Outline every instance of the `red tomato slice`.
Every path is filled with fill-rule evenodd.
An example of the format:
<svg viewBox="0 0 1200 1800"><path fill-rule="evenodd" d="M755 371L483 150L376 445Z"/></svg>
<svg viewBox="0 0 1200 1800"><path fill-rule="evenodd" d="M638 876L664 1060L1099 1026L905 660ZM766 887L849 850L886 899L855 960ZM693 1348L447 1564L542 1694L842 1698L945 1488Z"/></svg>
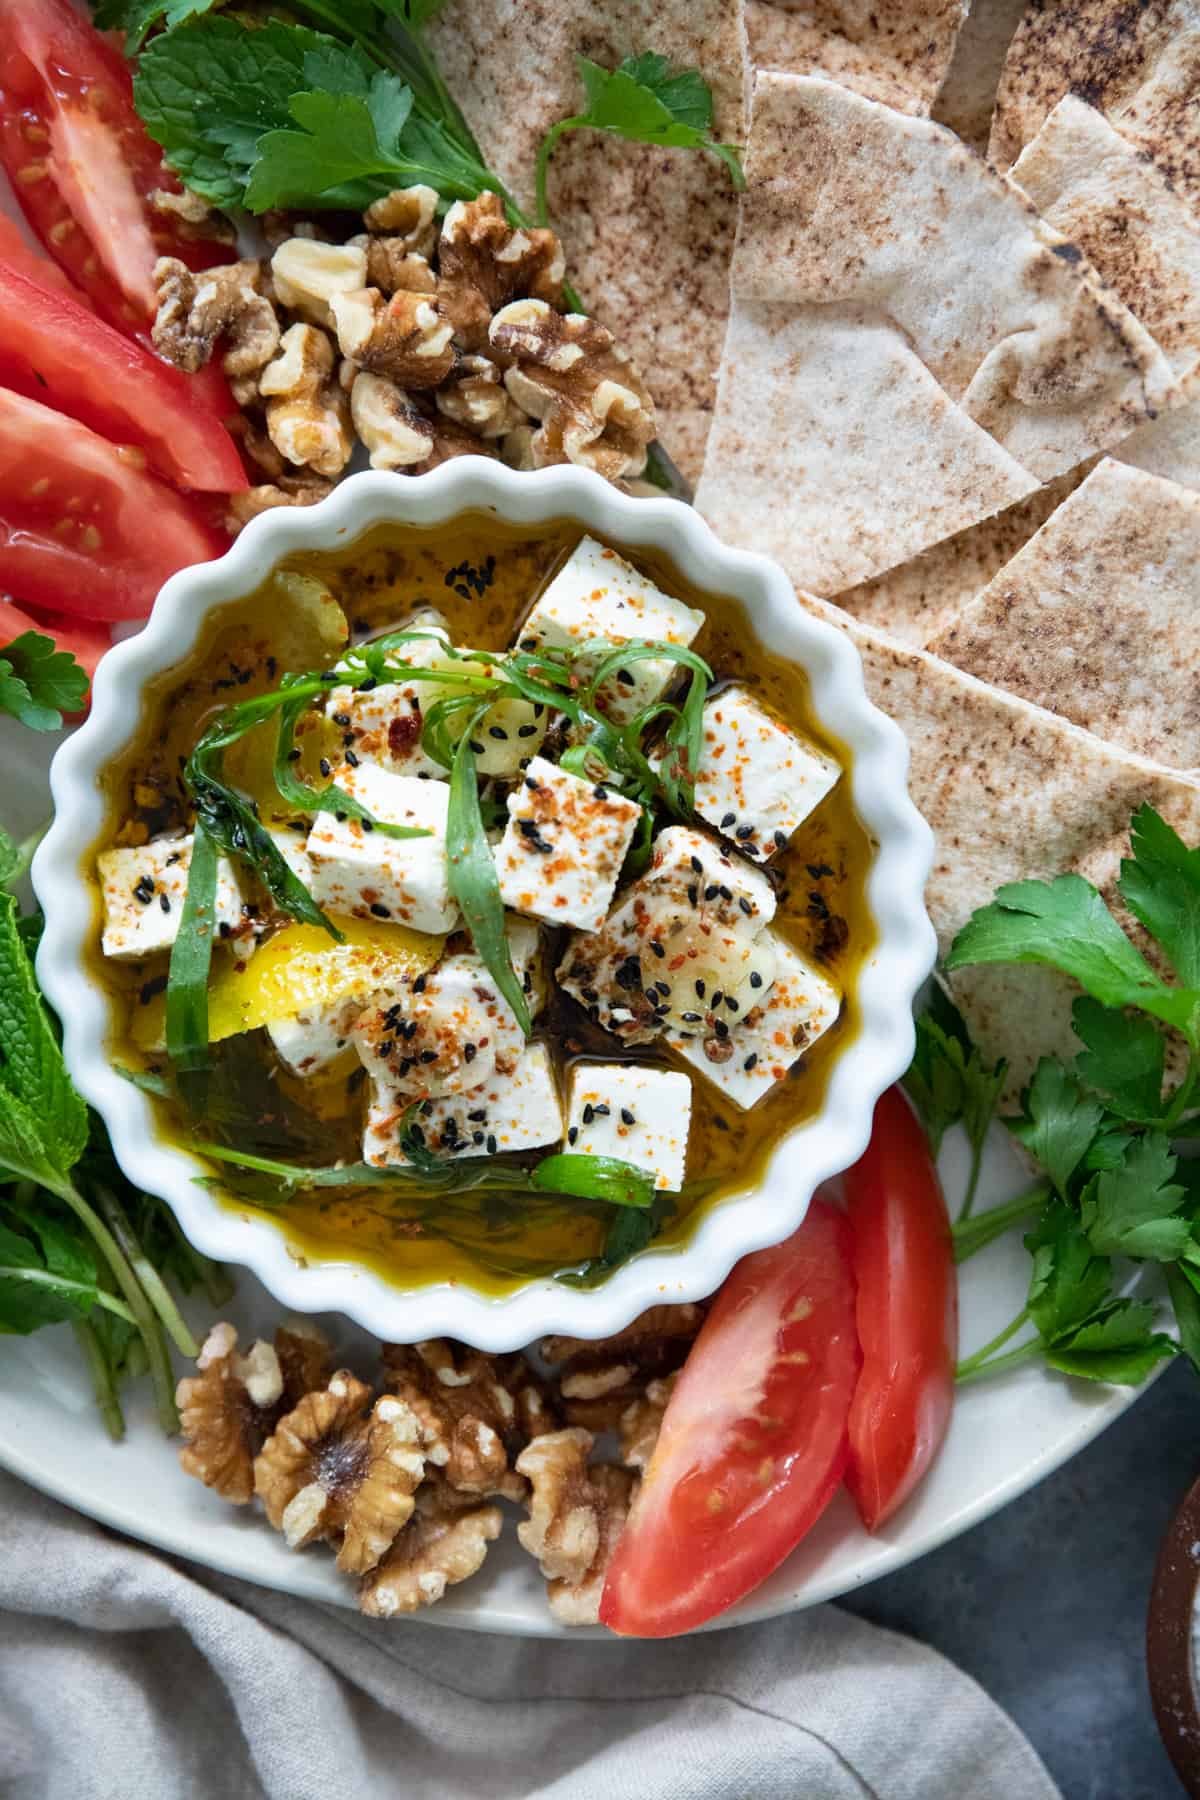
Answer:
<svg viewBox="0 0 1200 1800"><path fill-rule="evenodd" d="M69 295L80 305L90 309L90 302L80 289L76 288L60 266L38 249L31 246L17 224L5 214L0 213L0 265L16 271L41 287Z"/></svg>
<svg viewBox="0 0 1200 1800"><path fill-rule="evenodd" d="M222 492L241 491L249 484L234 442L214 415L198 407L188 377L113 329L66 294L36 284L19 271L0 263L0 382L70 414L117 443L141 446L155 469L179 486Z"/></svg>
<svg viewBox="0 0 1200 1800"><path fill-rule="evenodd" d="M944 1439L952 1408L958 1332L956 1279L947 1209L925 1135L901 1090L892 1087L877 1103L869 1149L843 1179L847 1210L853 1228L858 1330L865 1359L850 1414L851 1456L846 1478L866 1528L873 1532L904 1503L929 1468Z"/></svg>
<svg viewBox="0 0 1200 1800"><path fill-rule="evenodd" d="M741 1599L784 1559L820 1516L842 1480L847 1454L847 1419L861 1360L855 1327L850 1229L844 1215L815 1199L801 1228L781 1245L743 1258L724 1284L689 1356L666 1411L660 1438L609 1569L600 1607L600 1619L620 1634L663 1638L695 1628Z"/></svg>
<svg viewBox="0 0 1200 1800"><path fill-rule="evenodd" d="M229 247L183 240L171 221L151 208L150 195L157 189L180 190L133 109L131 74L121 57L74 9L68 0L11 0L0 8L0 157L31 226L50 252L110 320L126 333L144 331L155 309L153 266L159 254L178 255L195 268L230 259Z"/></svg>
<svg viewBox="0 0 1200 1800"><path fill-rule="evenodd" d="M160 586L175 570L218 555L225 544L197 507L136 467L130 457L84 426L31 399L0 388L0 588L53 611L98 621L147 615Z"/></svg>

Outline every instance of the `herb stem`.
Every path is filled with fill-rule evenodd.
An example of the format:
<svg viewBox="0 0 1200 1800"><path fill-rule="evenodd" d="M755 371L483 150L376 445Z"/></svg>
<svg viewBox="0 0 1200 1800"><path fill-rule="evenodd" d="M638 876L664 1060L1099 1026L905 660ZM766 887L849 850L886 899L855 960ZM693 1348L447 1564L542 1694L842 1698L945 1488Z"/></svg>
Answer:
<svg viewBox="0 0 1200 1800"><path fill-rule="evenodd" d="M154 1387L159 1421L167 1435L174 1434L179 1424L174 1402L172 1376L162 1333L150 1303L116 1237L90 1203L66 1177L51 1189L70 1207L91 1235L104 1256L129 1307L145 1346Z"/></svg>
<svg viewBox="0 0 1200 1800"><path fill-rule="evenodd" d="M969 1368L961 1363L956 1373L956 1380L959 1385L965 1385L1018 1367L1036 1357L1041 1352L1041 1343L1037 1337L1009 1352L998 1356L983 1364Z"/></svg>
<svg viewBox="0 0 1200 1800"><path fill-rule="evenodd" d="M957 1366L956 1377L960 1380L966 1379L994 1357L995 1353L1001 1350L1029 1320L1030 1314L1025 1306L1007 1326L972 1355L960 1361Z"/></svg>
<svg viewBox="0 0 1200 1800"><path fill-rule="evenodd" d="M981 1138L972 1144L972 1154L969 1175L963 1200L956 1223L960 1225L967 1221L971 1216L981 1172L984 1146L984 1140Z"/></svg>
<svg viewBox="0 0 1200 1800"><path fill-rule="evenodd" d="M1050 1183L1040 1180L1009 1202L972 1217L959 1219L951 1228L956 1262L961 1264L1020 1222L1039 1210L1050 1196Z"/></svg>
<svg viewBox="0 0 1200 1800"><path fill-rule="evenodd" d="M75 1336L90 1376L97 1407L113 1442L121 1442L125 1434L125 1422L111 1368L94 1327L87 1320L77 1320L72 1323Z"/></svg>
<svg viewBox="0 0 1200 1800"><path fill-rule="evenodd" d="M119 1202L113 1194L103 1187L97 1187L97 1196L104 1216L136 1275L146 1296L180 1353L192 1359L198 1356L200 1347L180 1314L176 1305L157 1270L145 1255Z"/></svg>

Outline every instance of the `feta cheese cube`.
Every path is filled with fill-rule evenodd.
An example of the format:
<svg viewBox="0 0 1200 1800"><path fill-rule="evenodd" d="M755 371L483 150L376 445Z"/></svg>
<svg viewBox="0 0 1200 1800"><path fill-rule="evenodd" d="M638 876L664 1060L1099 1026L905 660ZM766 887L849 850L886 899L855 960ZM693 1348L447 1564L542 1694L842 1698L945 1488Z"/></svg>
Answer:
<svg viewBox="0 0 1200 1800"><path fill-rule="evenodd" d="M690 1078L680 1073L635 1064L579 1064L572 1067L567 1110L567 1148L581 1154L619 1158L651 1173L659 1191L678 1191L684 1183L692 1098Z"/></svg>
<svg viewBox="0 0 1200 1800"><path fill-rule="evenodd" d="M840 779L840 766L809 740L775 717L743 687L730 687L709 700L703 709L704 745L695 780L695 809L748 856L766 859L779 850Z"/></svg>
<svg viewBox="0 0 1200 1800"><path fill-rule="evenodd" d="M658 834L650 867L626 892L599 932L572 936L557 973L558 982L605 1028L629 1043L650 1043L674 1015L693 1010L687 992L697 981L742 1000L744 988L761 983L765 993L773 976L773 960L757 951L760 934L775 912L775 892L763 874L724 851L721 845L704 833L676 825Z"/></svg>
<svg viewBox="0 0 1200 1800"><path fill-rule="evenodd" d="M170 950L176 938L187 887L193 838L189 835L133 847L120 847L101 853L97 861L104 913L102 948L104 955L121 960L137 960ZM237 938L252 929L243 911L243 895L234 867L226 857L218 857L214 919L217 932L223 938Z"/></svg>
<svg viewBox="0 0 1200 1800"><path fill-rule="evenodd" d="M448 957L432 971L403 982L375 998L359 1017L352 1032L356 1050L370 1076L412 1096L435 1096L470 1091L515 1066L526 1042L514 1014L479 957L465 953Z"/></svg>
<svg viewBox="0 0 1200 1800"><path fill-rule="evenodd" d="M390 919L422 932L439 933L452 929L459 919L458 908L449 892L446 854L447 784L393 774L371 763L341 772L339 784L382 822L429 830L429 837L400 839L366 828L361 820L318 813L306 844L312 867L312 895L327 912Z"/></svg>
<svg viewBox="0 0 1200 1800"><path fill-rule="evenodd" d="M427 1149L437 1154L477 1157L526 1151L559 1143L563 1135L562 1113L550 1057L544 1044L530 1044L507 1073L496 1073L475 1091L424 1100L408 1127L418 1129ZM401 1125L413 1097L380 1080L372 1085L363 1145L364 1160L377 1166L407 1162L399 1144Z"/></svg>
<svg viewBox="0 0 1200 1800"><path fill-rule="evenodd" d="M537 756L507 800L509 822L494 858L504 905L546 921L594 931L602 924L642 809L636 803L573 775Z"/></svg>
<svg viewBox="0 0 1200 1800"><path fill-rule="evenodd" d="M449 770L426 753L421 741L426 712L433 703L462 691L449 683L417 679L386 683L366 691L343 687L332 689L326 708L328 718L341 732L343 747L352 751L360 760L376 762L390 771L423 778L446 779ZM551 719L545 707L520 698L501 699L487 712L472 733L477 773L484 777L512 777L540 747ZM449 634L443 617L431 607L413 615L396 629L431 633L426 637L392 645L387 634L374 642L387 646L390 659L430 669L477 675L487 666L481 662L464 662L448 654Z"/></svg>
<svg viewBox="0 0 1200 1800"><path fill-rule="evenodd" d="M323 1073L347 1054L351 1044L351 1029L363 1003L360 996L310 1008L292 1018L269 1021L265 1028L278 1057L294 1074L306 1077Z"/></svg>
<svg viewBox="0 0 1200 1800"><path fill-rule="evenodd" d="M835 1023L840 1011L841 995L829 979L778 933L768 933L775 958L775 979L767 998L736 1022L734 1014L720 1021L712 1010L689 1034L675 1029L666 1035L670 1047L723 1091L739 1108L750 1109L775 1088L802 1054Z"/></svg>
<svg viewBox="0 0 1200 1800"><path fill-rule="evenodd" d="M546 588L522 626L517 642L521 648L570 648L596 638L617 645L644 638L688 647L705 622L705 615L666 594L616 552L585 536ZM623 679L606 682L601 697L604 711L615 720L625 722L659 697L679 673L679 666L669 660L634 661ZM582 659L577 666L581 675L597 665Z"/></svg>
<svg viewBox="0 0 1200 1800"><path fill-rule="evenodd" d="M306 837L308 828L306 823L303 833L287 829L269 831L269 835L293 874L311 891L312 881L312 862L308 853Z"/></svg>

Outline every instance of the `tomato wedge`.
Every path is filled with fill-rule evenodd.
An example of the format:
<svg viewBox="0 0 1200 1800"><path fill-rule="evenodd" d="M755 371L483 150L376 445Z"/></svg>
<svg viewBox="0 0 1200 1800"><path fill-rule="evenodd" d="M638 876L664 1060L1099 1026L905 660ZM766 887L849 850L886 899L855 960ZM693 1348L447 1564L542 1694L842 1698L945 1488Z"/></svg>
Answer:
<svg viewBox="0 0 1200 1800"><path fill-rule="evenodd" d="M213 413L198 407L188 377L110 327L69 295L36 283L18 270L0 262L0 383L64 411L116 443L140 446L157 472L182 487L221 492L241 491L249 484L235 444Z"/></svg>
<svg viewBox="0 0 1200 1800"><path fill-rule="evenodd" d="M227 245L189 241L150 202L155 190L181 191L134 111L131 75L122 57L64 0L10 0L0 8L0 157L31 226L53 256L113 323L126 332L144 332L155 309L153 267L159 254L178 255L195 268L230 259Z"/></svg>
<svg viewBox="0 0 1200 1800"><path fill-rule="evenodd" d="M16 271L45 289L51 289L58 293L70 295L80 305L90 309L90 303L80 290L76 288L62 268L42 251L30 245L17 224L5 214L0 213L0 265Z"/></svg>
<svg viewBox="0 0 1200 1800"><path fill-rule="evenodd" d="M743 1258L723 1285L687 1360L667 1409L659 1441L609 1567L599 1618L619 1634L663 1638L695 1628L741 1599L782 1561L817 1520L841 1482L848 1452L847 1421L861 1360L856 1334L851 1232L844 1215L815 1199L801 1228L781 1245Z"/></svg>
<svg viewBox="0 0 1200 1800"><path fill-rule="evenodd" d="M51 611L98 621L141 617L148 613L160 585L177 569L218 555L225 543L196 506L136 467L122 452L83 425L31 399L0 388L0 588Z"/></svg>
<svg viewBox="0 0 1200 1800"><path fill-rule="evenodd" d="M867 1530L874 1531L905 1502L932 1463L944 1439L952 1408L958 1332L957 1287L950 1229L944 1198L925 1134L901 1090L892 1087L877 1103L869 1149L843 1179L847 1210L853 1230L858 1330L865 1359L850 1414L850 1460L846 1479Z"/></svg>

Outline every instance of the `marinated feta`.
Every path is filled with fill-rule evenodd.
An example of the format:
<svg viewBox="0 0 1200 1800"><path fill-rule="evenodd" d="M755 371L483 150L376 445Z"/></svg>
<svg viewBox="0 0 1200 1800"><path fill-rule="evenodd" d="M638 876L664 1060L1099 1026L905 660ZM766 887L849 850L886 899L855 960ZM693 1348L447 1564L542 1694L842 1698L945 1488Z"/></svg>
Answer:
<svg viewBox="0 0 1200 1800"><path fill-rule="evenodd" d="M504 905L524 914L587 931L597 930L603 921L642 809L635 803L536 757L507 799L509 822L494 858Z"/></svg>
<svg viewBox="0 0 1200 1800"><path fill-rule="evenodd" d="M652 1173L658 1190L678 1191L684 1182L692 1097L690 1080L686 1075L653 1067L625 1064L578 1063L571 1070L567 1112L567 1148L580 1154L617 1158Z"/></svg>
<svg viewBox="0 0 1200 1800"><path fill-rule="evenodd" d="M634 639L648 639L688 647L704 624L704 614L667 595L616 552L585 536L536 602L518 634L519 648L573 648L590 640L604 639L615 648ZM659 697L679 673L679 666L667 659L638 660L606 682L601 697L605 711L616 720L627 721ZM581 659L575 666L581 674L597 666L596 660Z"/></svg>
<svg viewBox="0 0 1200 1800"><path fill-rule="evenodd" d="M193 839L190 835L129 847L121 847L101 853L97 860L104 912L102 947L104 955L121 960L138 960L169 950L176 939L187 887ZM243 894L232 864L224 857L218 857L214 915L215 930L222 938L239 940L252 929L243 908Z"/></svg>
<svg viewBox="0 0 1200 1800"><path fill-rule="evenodd" d="M726 852L714 839L688 827L674 826L658 834L649 870L625 892L599 932L573 935L559 967L557 980L602 1026L630 1044L651 1042L673 1017L682 1026L698 981L709 991L728 993L741 1003L752 986L768 990L774 964L767 945L759 952L760 934L775 913L775 892L763 874Z"/></svg>
<svg viewBox="0 0 1200 1800"><path fill-rule="evenodd" d="M398 1143L406 1113L407 1127L428 1150L441 1155L491 1156L540 1148L560 1143L563 1135L562 1113L549 1052L542 1043L528 1045L508 1073L495 1073L486 1083L471 1092L426 1099L414 1113L412 1096L385 1082L373 1082L363 1143L364 1160L379 1167L408 1161Z"/></svg>
<svg viewBox="0 0 1200 1800"><path fill-rule="evenodd" d="M294 1074L305 1077L318 1075L326 1071L349 1053L351 1042L351 1030L363 1003L361 996L310 1008L292 1018L269 1021L265 1028L278 1057Z"/></svg>
<svg viewBox="0 0 1200 1800"><path fill-rule="evenodd" d="M673 1030L666 1035L669 1046L722 1090L739 1108L751 1109L783 1079L799 1058L837 1021L841 1003L840 993L827 976L777 933L768 933L775 960L775 979L765 999L740 1014L710 1005L701 1021L687 1031Z"/></svg>
<svg viewBox="0 0 1200 1800"><path fill-rule="evenodd" d="M332 690L326 708L328 720L341 732L342 749L361 761L373 761L395 773L444 780L450 771L424 750L422 734L428 709L437 701L463 691L446 682L416 679L410 681L385 683L365 690L341 686ZM550 717L544 706L517 697L497 701L472 731L476 768L481 777L514 777L526 759L536 753L546 735ZM487 665L454 657L447 650L450 640L444 618L431 607L411 616L398 630L429 634L406 642L392 643L387 635L379 640L392 660L430 669L463 675L479 674Z"/></svg>
<svg viewBox="0 0 1200 1800"><path fill-rule="evenodd" d="M338 783L382 822L428 830L431 836L401 840L369 828L363 821L328 813L318 813L306 843L312 866L312 895L321 907L335 913L394 920L421 932L438 933L452 929L458 920L458 908L449 892L446 854L447 784L394 774L366 762L358 768L341 771Z"/></svg>
<svg viewBox="0 0 1200 1800"><path fill-rule="evenodd" d="M524 1036L512 1011L479 956L465 953L446 958L434 970L403 982L379 996L361 1013L353 1029L353 1040L360 1058L371 1077L410 1095L437 1096L469 1091L514 1067L524 1047Z"/></svg>
<svg viewBox="0 0 1200 1800"><path fill-rule="evenodd" d="M840 776L840 766L813 743L789 727L762 706L746 688L734 686L709 699L704 708L704 745L695 779L695 809L748 856L767 859L786 844L791 835L833 788Z"/></svg>

